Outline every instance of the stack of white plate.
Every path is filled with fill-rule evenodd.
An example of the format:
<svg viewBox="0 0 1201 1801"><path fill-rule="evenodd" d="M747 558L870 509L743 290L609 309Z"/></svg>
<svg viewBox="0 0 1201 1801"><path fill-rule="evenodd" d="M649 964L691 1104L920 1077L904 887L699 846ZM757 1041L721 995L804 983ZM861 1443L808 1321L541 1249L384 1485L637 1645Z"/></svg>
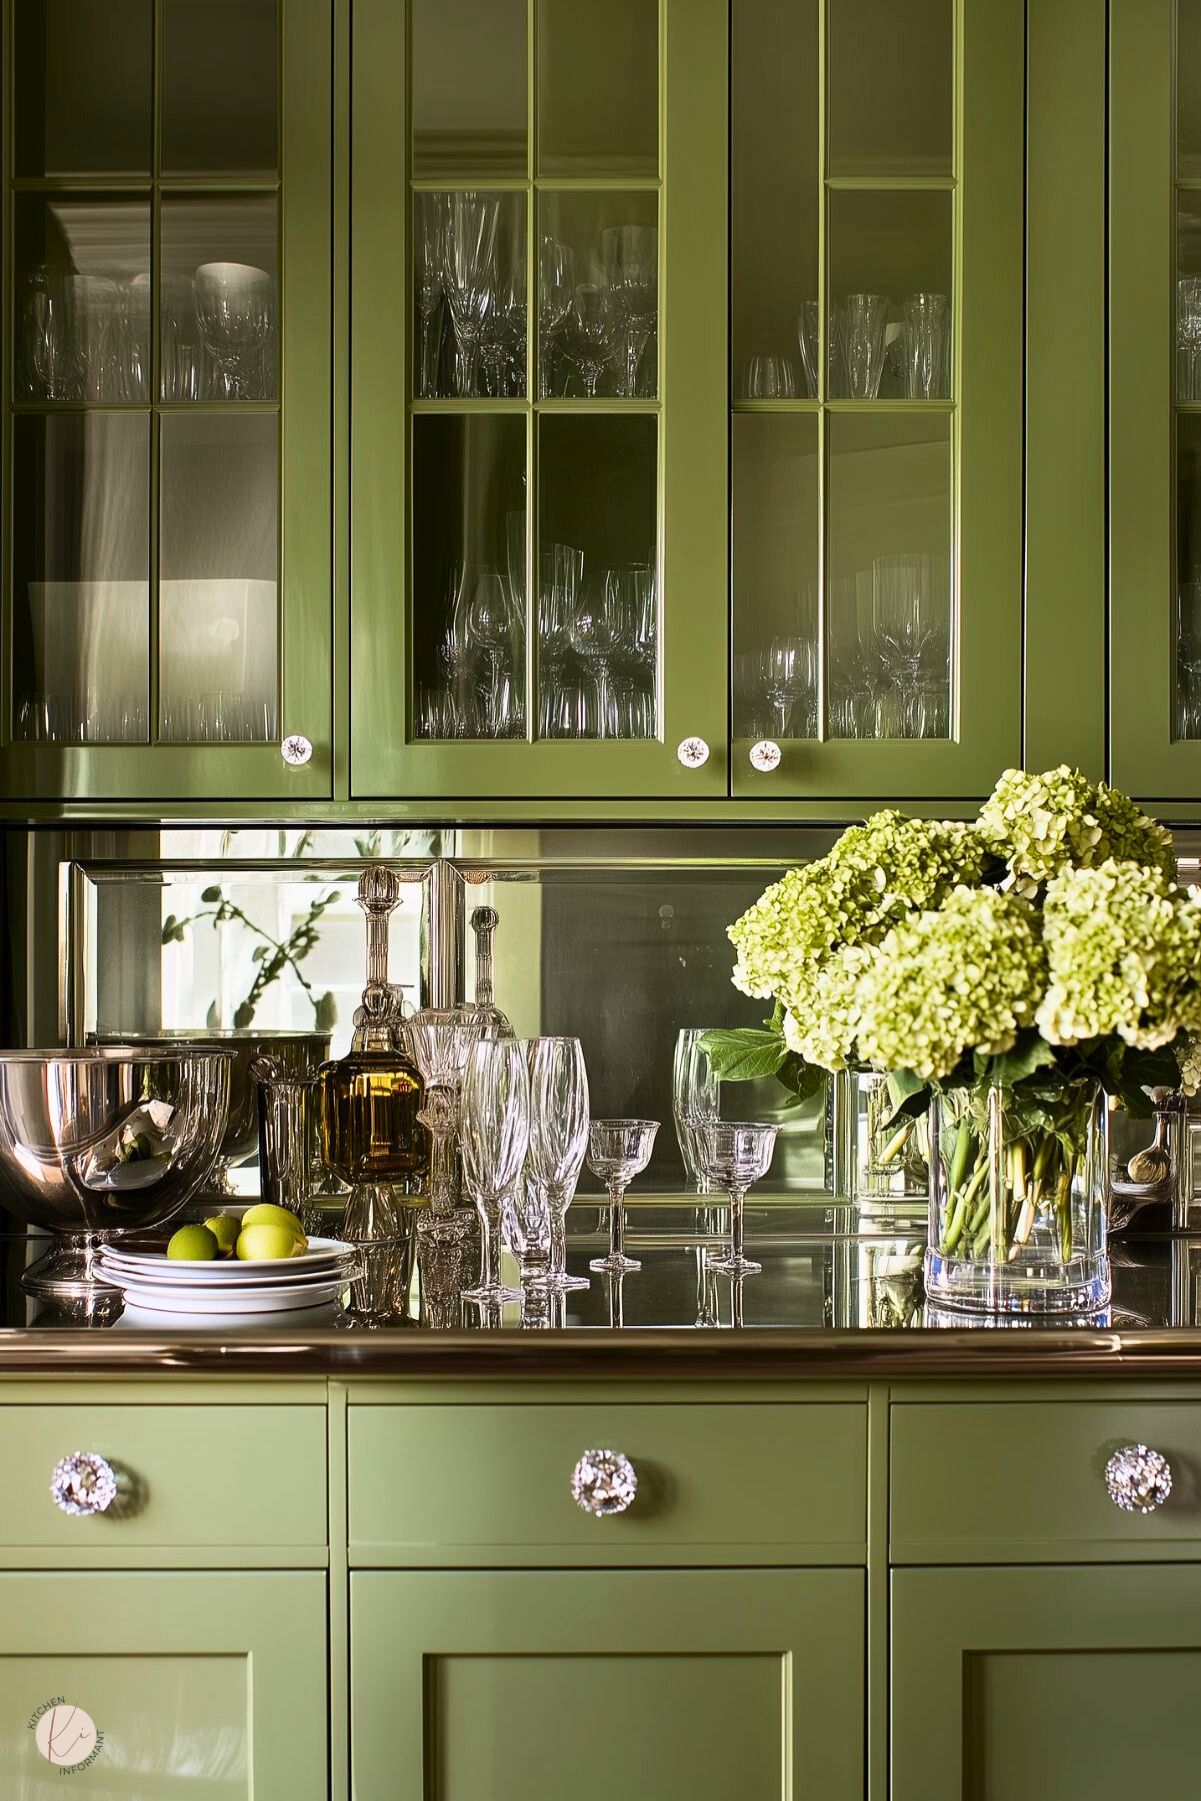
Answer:
<svg viewBox="0 0 1201 1801"><path fill-rule="evenodd" d="M126 1312L133 1309L142 1314L203 1319L272 1315L314 1309L330 1310L347 1287L356 1267L354 1247L337 1240L310 1236L306 1251L292 1257L245 1262L232 1259L189 1261L168 1259L164 1248L151 1248L143 1241L104 1244L97 1261L103 1275L123 1291Z"/></svg>

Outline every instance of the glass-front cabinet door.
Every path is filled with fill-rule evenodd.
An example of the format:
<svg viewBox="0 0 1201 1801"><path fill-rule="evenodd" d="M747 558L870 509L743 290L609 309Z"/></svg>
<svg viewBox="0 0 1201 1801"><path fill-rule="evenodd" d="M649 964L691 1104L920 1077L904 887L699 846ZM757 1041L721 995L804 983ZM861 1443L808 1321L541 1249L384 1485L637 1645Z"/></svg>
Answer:
<svg viewBox="0 0 1201 1801"><path fill-rule="evenodd" d="M743 796L967 797L988 792L999 769L1020 757L1022 564L1023 12L1020 0L732 0L731 404L733 793Z"/></svg>
<svg viewBox="0 0 1201 1801"><path fill-rule="evenodd" d="M1113 780L1150 801L1201 799L1201 4L1196 0L1115 0L1111 11L1110 182L1110 503L1111 607L1110 734Z"/></svg>
<svg viewBox="0 0 1201 1801"><path fill-rule="evenodd" d="M725 794L727 781L724 344L727 19L722 0L410 0L360 0L355 9L352 339L352 788L355 795L686 796Z"/></svg>
<svg viewBox="0 0 1201 1801"><path fill-rule="evenodd" d="M318 797L330 794L330 9L322 0L17 0L8 10L8 135L5 155L4 604L1 792L18 800Z"/></svg>

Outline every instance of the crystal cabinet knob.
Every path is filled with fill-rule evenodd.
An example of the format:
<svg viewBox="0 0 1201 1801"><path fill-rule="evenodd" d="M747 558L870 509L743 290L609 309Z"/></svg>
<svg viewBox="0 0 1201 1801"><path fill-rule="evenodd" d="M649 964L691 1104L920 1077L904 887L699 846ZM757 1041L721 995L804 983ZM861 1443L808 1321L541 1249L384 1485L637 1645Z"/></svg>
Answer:
<svg viewBox="0 0 1201 1801"><path fill-rule="evenodd" d="M313 743L303 734L293 733L285 737L281 744L281 757L289 766L298 767L305 765L311 760L313 753Z"/></svg>
<svg viewBox="0 0 1201 1801"><path fill-rule="evenodd" d="M629 1509L636 1497L638 1480L634 1466L626 1456L610 1449L585 1450L572 1471L571 1486L573 1498L582 1510L598 1517L621 1513Z"/></svg>
<svg viewBox="0 0 1201 1801"><path fill-rule="evenodd" d="M779 744L771 740L761 740L754 744L749 751L749 760L752 767L759 773L770 773L778 767L782 759L782 753Z"/></svg>
<svg viewBox="0 0 1201 1801"><path fill-rule="evenodd" d="M1172 1488L1172 1474L1169 1462L1163 1454L1142 1444L1131 1444L1120 1448L1110 1457L1105 1470L1106 1487L1111 1501L1123 1511L1149 1514L1168 1500Z"/></svg>
<svg viewBox="0 0 1201 1801"><path fill-rule="evenodd" d="M681 740L677 748L677 756L679 761L685 768L694 769L701 767L709 759L710 751L708 743L700 736L690 736Z"/></svg>
<svg viewBox="0 0 1201 1801"><path fill-rule="evenodd" d="M102 1513L110 1506L117 1494L117 1477L110 1463L97 1453L77 1452L62 1459L54 1468L49 1491L56 1505L66 1514L77 1517Z"/></svg>

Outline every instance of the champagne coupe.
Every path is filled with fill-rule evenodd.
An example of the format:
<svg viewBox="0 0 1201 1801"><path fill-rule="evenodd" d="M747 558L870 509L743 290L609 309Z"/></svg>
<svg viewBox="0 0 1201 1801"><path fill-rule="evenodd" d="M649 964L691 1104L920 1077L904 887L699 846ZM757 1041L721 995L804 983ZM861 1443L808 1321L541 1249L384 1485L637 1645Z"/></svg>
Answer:
<svg viewBox="0 0 1201 1801"><path fill-rule="evenodd" d="M552 396L554 362L560 333L573 305L575 290L575 253L571 247L550 236L544 236L541 241L539 256L539 391L543 398Z"/></svg>
<svg viewBox="0 0 1201 1801"><path fill-rule="evenodd" d="M637 1272L642 1264L624 1254L625 1194L631 1181L649 1162L659 1125L658 1121L634 1119L591 1120L589 1131L588 1167L608 1186L610 1211L610 1242L608 1256L590 1261L590 1269L603 1273Z"/></svg>
<svg viewBox="0 0 1201 1801"><path fill-rule="evenodd" d="M556 1292L589 1287L588 1279L567 1275L565 1215L572 1200L589 1143L589 1091L581 1042L575 1037L541 1036L529 1042L531 1105L530 1138L527 1167L534 1181L546 1193L550 1228L550 1261L544 1284Z"/></svg>
<svg viewBox="0 0 1201 1801"><path fill-rule="evenodd" d="M425 1102L418 1118L431 1132L430 1207L421 1213L419 1232L441 1239L462 1239L470 1229L471 1217L467 1210L457 1207L455 1147L459 1112L459 1093L470 1050L483 1034L483 1023L465 1020L456 1009L425 1007L403 1025L404 1042L426 1085Z"/></svg>
<svg viewBox="0 0 1201 1801"><path fill-rule="evenodd" d="M728 1255L711 1260L711 1267L731 1276L739 1277L760 1272L762 1265L746 1256L744 1250L744 1200L747 1189L763 1177L770 1166L777 1133L776 1126L753 1122L718 1122L702 1124L697 1131L697 1142L702 1165L708 1178L726 1191L729 1197L731 1213L731 1248Z"/></svg>
<svg viewBox="0 0 1201 1801"><path fill-rule="evenodd" d="M432 397L437 393L444 304L444 244L446 217L444 196L422 191L414 195L414 246L416 273L416 297L419 326L418 364L416 386L420 397Z"/></svg>
<svg viewBox="0 0 1201 1801"><path fill-rule="evenodd" d="M653 225L620 225L606 228L601 234L602 261L608 298L624 337L625 362L624 379L619 392L626 397L635 397L639 394L638 371L643 352L657 322L658 288L658 232Z"/></svg>
<svg viewBox="0 0 1201 1801"><path fill-rule="evenodd" d="M492 302L492 280L500 207L498 196L474 191L454 191L446 196L445 234L443 241L443 289L456 335L455 390L460 397L476 395L483 322Z"/></svg>
<svg viewBox="0 0 1201 1801"><path fill-rule="evenodd" d="M520 1177L529 1144L530 1092L526 1045L514 1039L481 1039L472 1047L463 1080L461 1134L465 1182L481 1220L481 1259L479 1283L464 1292L465 1299L490 1303L521 1299L521 1290L505 1286L500 1277L501 1208L504 1195Z"/></svg>

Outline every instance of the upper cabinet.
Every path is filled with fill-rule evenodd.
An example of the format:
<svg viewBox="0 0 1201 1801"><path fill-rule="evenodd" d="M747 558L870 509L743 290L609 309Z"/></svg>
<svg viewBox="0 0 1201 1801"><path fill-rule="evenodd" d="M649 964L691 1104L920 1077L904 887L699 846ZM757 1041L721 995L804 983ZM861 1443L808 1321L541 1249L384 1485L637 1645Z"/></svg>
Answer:
<svg viewBox="0 0 1201 1801"><path fill-rule="evenodd" d="M3 402L4 566L0 792L15 799L107 800L314 798L331 794L330 11L327 0L16 0L8 10Z"/></svg>
<svg viewBox="0 0 1201 1801"><path fill-rule="evenodd" d="M1150 801L1196 800L1201 794L1201 5L1198 0L1113 0L1111 17L1110 290L1111 747L1114 780Z"/></svg>
<svg viewBox="0 0 1201 1801"><path fill-rule="evenodd" d="M353 77L351 786L355 796L710 797L727 792L727 606L726 225L728 54L725 0L374 0L356 0Z"/></svg>
<svg viewBox="0 0 1201 1801"><path fill-rule="evenodd" d="M847 798L980 796L1021 752L1024 12L1020 0L797 0L732 0L731 394L733 792L737 795Z"/></svg>

